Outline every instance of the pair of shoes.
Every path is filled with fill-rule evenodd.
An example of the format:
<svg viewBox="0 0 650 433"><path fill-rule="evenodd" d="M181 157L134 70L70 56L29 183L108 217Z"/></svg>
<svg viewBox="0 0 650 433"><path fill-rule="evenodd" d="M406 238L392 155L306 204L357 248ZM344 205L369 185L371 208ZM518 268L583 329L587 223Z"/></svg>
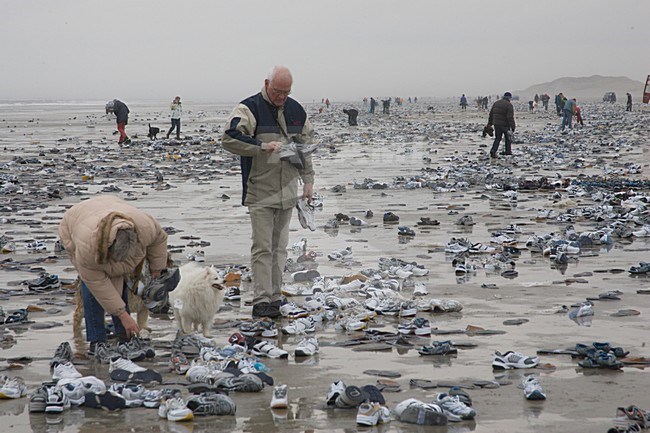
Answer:
<svg viewBox="0 0 650 433"><path fill-rule="evenodd" d="M254 305L252 311L252 315L255 317L265 317L273 319L280 316L280 310L279 305L277 306L267 302L261 302Z"/></svg>
<svg viewBox="0 0 650 433"><path fill-rule="evenodd" d="M314 208L311 204L307 199L302 198L297 201L296 207L298 212L298 218L300 223L303 228L315 231L316 227L314 217Z"/></svg>
<svg viewBox="0 0 650 433"><path fill-rule="evenodd" d="M53 382L46 382L41 385L34 391L30 397L29 406L29 412L45 412L47 406L49 391L48 393L49 388L55 387L57 383Z"/></svg>
<svg viewBox="0 0 650 433"><path fill-rule="evenodd" d="M219 393L209 392L196 396L190 397L187 401L187 407L192 411L195 416L226 415L235 415L236 409L236 404L229 396Z"/></svg>

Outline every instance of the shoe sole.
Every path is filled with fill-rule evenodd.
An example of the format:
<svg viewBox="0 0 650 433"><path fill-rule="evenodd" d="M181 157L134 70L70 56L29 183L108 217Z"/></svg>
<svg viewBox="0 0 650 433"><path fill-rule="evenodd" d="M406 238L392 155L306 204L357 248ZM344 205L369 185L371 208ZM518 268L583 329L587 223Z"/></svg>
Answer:
<svg viewBox="0 0 650 433"><path fill-rule="evenodd" d="M364 394L360 388L355 386L348 386L343 393L339 395L338 400L348 407L355 407L362 403L365 399Z"/></svg>
<svg viewBox="0 0 650 433"><path fill-rule="evenodd" d="M546 398L546 396L539 391L538 390L534 390L530 395L526 396L526 399L529 400L545 400Z"/></svg>
<svg viewBox="0 0 650 433"><path fill-rule="evenodd" d="M168 421L179 422L192 420L194 417L193 412L190 411L190 412L184 415L180 416L176 416L169 413L168 412L166 417Z"/></svg>
<svg viewBox="0 0 650 433"><path fill-rule="evenodd" d="M31 402L30 400L29 405L29 412L45 412L46 408L46 403L44 402Z"/></svg>
<svg viewBox="0 0 650 433"><path fill-rule="evenodd" d="M447 416L439 412L425 410L422 408L414 408L406 407L400 417L400 421L413 424L421 425L446 426L448 422ZM418 413L415 413L416 409Z"/></svg>

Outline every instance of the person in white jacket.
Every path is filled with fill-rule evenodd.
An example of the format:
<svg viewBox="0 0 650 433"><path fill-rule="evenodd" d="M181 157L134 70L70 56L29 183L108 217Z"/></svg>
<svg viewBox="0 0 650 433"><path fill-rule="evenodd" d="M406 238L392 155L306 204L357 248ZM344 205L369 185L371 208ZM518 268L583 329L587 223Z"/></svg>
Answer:
<svg viewBox="0 0 650 433"><path fill-rule="evenodd" d="M168 132L166 138L169 139L171 133L176 129L176 138L180 140L180 124L182 112L182 107L180 99L180 96L176 96L170 106L172 111L171 118L171 127Z"/></svg>

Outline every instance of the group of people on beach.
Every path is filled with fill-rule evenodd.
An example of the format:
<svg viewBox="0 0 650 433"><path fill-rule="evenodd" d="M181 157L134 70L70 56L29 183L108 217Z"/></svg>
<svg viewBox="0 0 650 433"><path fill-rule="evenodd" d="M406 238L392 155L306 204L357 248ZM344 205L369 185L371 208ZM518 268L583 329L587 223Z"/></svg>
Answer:
<svg viewBox="0 0 650 433"><path fill-rule="evenodd" d="M127 124L130 111L127 105L116 98L105 105L106 114L114 113L116 117L117 128L119 135L118 144L130 144L131 140L126 133L125 129ZM180 96L176 96L170 105L171 115L171 126L166 135L168 140L172 132L176 131L176 138L180 140L181 127L182 105Z"/></svg>

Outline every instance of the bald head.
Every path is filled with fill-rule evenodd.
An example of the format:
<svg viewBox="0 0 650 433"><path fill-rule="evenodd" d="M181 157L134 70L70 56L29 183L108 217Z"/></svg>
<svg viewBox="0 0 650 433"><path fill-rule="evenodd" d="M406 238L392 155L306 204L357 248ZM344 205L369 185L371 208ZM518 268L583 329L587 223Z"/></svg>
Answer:
<svg viewBox="0 0 650 433"><path fill-rule="evenodd" d="M265 81L265 89L270 100L276 107L282 107L291 92L293 80L291 73L288 68L281 66L275 66L270 73L268 77Z"/></svg>

